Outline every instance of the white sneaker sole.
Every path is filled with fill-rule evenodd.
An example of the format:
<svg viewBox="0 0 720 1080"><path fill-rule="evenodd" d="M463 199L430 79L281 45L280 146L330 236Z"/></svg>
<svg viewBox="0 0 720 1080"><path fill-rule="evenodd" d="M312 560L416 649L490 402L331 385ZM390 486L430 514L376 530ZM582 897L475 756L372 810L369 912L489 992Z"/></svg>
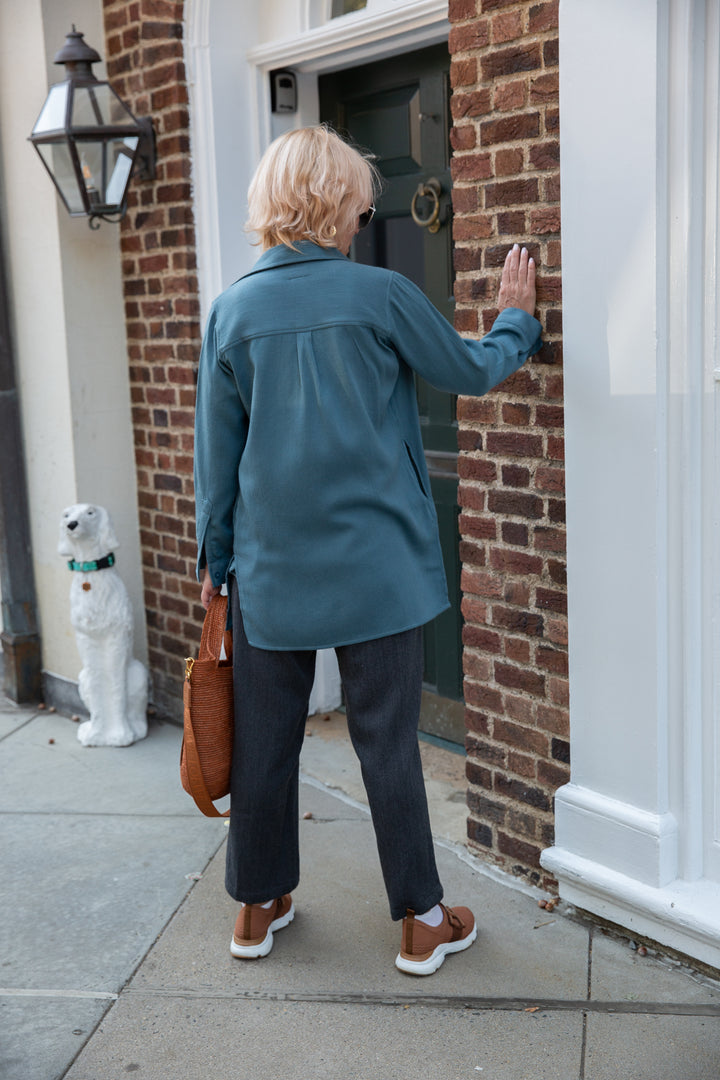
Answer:
<svg viewBox="0 0 720 1080"><path fill-rule="evenodd" d="M268 955L273 946L273 936L274 932L287 926L294 918L295 912L294 903L292 903L289 911L283 916L273 921L268 928L265 938L259 943L245 946L237 944L233 935L230 948L231 953L234 957L248 959L260 958Z"/></svg>
<svg viewBox="0 0 720 1080"><path fill-rule="evenodd" d="M395 962L396 967L405 973L422 976L431 974L438 970L447 955L465 950L474 942L477 936L477 925L474 925L472 931L466 938L438 945L429 957L422 961L412 961L402 956L402 953L398 953Z"/></svg>

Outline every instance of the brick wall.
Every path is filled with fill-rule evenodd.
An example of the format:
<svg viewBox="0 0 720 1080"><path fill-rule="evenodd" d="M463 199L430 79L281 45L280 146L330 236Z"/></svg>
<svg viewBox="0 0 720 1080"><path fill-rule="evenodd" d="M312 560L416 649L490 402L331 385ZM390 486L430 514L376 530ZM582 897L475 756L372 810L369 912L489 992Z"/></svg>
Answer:
<svg viewBox="0 0 720 1080"><path fill-rule="evenodd" d="M456 326L461 332L482 333L493 323L500 270L509 244L526 243L539 269L538 311L546 343L540 355L496 391L482 399L462 398L459 402L461 541L467 721L468 831L471 846L492 861L534 883L552 884L539 866L540 851L553 842L553 793L569 776L561 332L557 1L449 0L452 93Z"/></svg>
<svg viewBox="0 0 720 1080"><path fill-rule="evenodd" d="M195 374L200 345L199 306L190 176L188 96L183 58L183 2L175 0L104 0L107 71L112 85L137 116L152 115L157 139L157 179L131 185L128 214L121 225L122 265L135 442L146 609L154 704L159 713L181 718L182 695L181 660L198 641L203 612L194 578L195 543L192 462Z"/></svg>

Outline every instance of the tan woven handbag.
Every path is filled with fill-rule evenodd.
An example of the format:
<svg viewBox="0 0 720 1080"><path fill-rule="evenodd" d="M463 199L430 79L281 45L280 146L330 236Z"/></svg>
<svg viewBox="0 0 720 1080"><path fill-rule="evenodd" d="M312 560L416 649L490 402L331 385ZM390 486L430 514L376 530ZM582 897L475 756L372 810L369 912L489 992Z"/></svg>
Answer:
<svg viewBox="0 0 720 1080"><path fill-rule="evenodd" d="M213 800L221 799L230 792L234 723L232 651L232 635L225 629L227 617L227 597L219 594L212 598L204 620L198 659L187 658L183 693L184 703L184 731L180 763L181 783L204 815L217 817L226 816L230 813L221 814L213 804ZM225 648L226 659L220 659L222 644Z"/></svg>

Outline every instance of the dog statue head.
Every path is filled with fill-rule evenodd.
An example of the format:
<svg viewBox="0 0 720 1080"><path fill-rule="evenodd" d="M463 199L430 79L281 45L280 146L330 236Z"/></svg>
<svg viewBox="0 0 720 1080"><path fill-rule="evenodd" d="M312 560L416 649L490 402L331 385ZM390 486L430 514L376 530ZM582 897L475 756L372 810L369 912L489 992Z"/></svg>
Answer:
<svg viewBox="0 0 720 1080"><path fill-rule="evenodd" d="M102 558L111 552L119 545L108 513L105 508L91 504L76 504L66 508L62 513L58 549L59 555L82 560L96 560Z"/></svg>

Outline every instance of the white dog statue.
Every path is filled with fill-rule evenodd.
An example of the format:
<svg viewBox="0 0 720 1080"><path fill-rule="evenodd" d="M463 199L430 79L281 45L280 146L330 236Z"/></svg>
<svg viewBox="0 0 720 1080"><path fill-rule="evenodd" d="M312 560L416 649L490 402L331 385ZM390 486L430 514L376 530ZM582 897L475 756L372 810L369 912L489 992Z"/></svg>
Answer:
<svg viewBox="0 0 720 1080"><path fill-rule="evenodd" d="M133 657L133 626L131 604L125 587L114 566L114 550L118 543L107 510L92 504L76 504L64 510L60 525L59 554L66 557L72 574L70 593L70 614L83 667L79 676L79 693L90 714L90 719L80 724L77 735L84 746L127 746L145 737L147 733L148 674L145 666Z"/></svg>

